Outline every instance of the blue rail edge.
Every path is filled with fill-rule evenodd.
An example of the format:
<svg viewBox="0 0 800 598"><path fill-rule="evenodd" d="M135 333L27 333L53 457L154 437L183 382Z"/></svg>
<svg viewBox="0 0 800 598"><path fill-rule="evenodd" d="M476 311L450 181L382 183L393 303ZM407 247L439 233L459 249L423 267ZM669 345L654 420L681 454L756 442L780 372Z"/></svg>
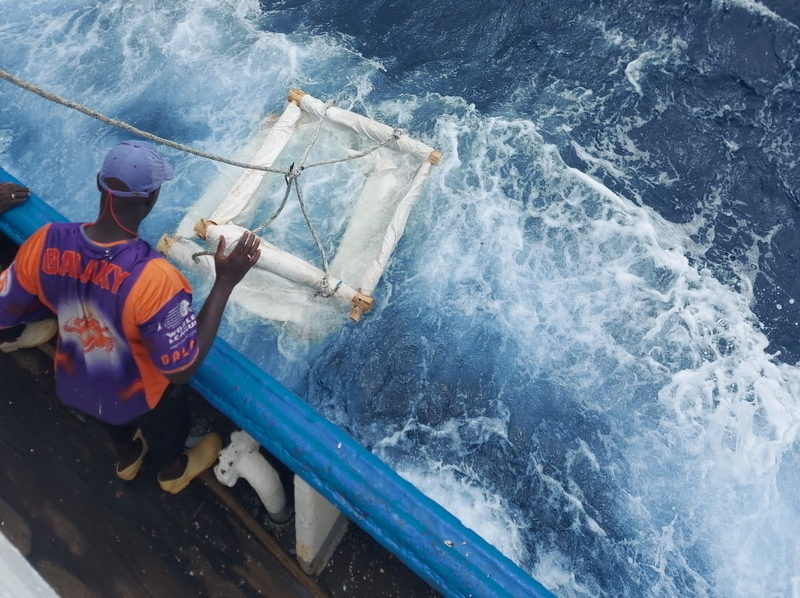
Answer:
<svg viewBox="0 0 800 598"><path fill-rule="evenodd" d="M263 446L436 589L448 597L498 598L552 598L550 592L496 549L465 526L454 516L401 477L344 431L324 418L300 398L284 387L224 341L218 338L190 384L212 404L255 438ZM33 193L28 201L0 216L0 231L18 245L45 223L67 219ZM0 182L20 182L0 167Z"/></svg>

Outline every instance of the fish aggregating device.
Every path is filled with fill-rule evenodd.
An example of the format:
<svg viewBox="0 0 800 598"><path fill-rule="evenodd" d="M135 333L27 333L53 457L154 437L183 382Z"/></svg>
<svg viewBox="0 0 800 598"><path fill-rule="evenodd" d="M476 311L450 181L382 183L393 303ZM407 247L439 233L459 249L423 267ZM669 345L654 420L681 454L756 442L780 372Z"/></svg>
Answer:
<svg viewBox="0 0 800 598"><path fill-rule="evenodd" d="M306 144L302 157L285 170L244 170L229 188L232 178L221 176L188 211L174 235L163 235L157 246L160 252L187 269L202 269L210 277L214 273L213 251L205 251L198 241L203 240L213 249L222 235L231 250L248 229L259 235L261 256L231 298L254 315L288 325L304 337L321 337L344 324L348 318L357 322L372 308L374 291L404 230L410 213L419 198L432 166L437 164L443 154L402 131L320 100L300 90L289 89L286 108L278 118L265 119L263 129L253 136L242 154L252 163L270 168L284 153L293 154ZM263 237L264 230L290 243L297 235L272 225L284 209L293 190L321 263L316 265L300 254L308 252L290 250ZM307 202L319 212L329 211L325 220L339 242L330 260L323 242L319 240ZM317 166L334 168L340 180L313 181L307 186L314 189L307 198L301 190L301 175ZM266 197L275 199L274 184L285 184L282 201L261 226L249 227L264 207ZM318 152L333 152L339 156L310 164L307 158L319 140ZM337 206L320 206L320 196L337 199L335 191L346 196L333 202ZM283 174L283 180L265 176L270 172ZM339 209L351 211L345 218L335 212ZM348 162L347 173L339 164ZM213 205L224 191L223 201Z"/></svg>

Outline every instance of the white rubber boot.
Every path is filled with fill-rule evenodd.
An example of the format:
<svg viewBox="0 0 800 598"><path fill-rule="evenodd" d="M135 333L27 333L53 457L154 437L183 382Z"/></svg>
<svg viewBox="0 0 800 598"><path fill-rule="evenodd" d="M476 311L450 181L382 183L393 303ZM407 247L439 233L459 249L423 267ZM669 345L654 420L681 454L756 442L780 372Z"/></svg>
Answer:
<svg viewBox="0 0 800 598"><path fill-rule="evenodd" d="M23 348L31 348L45 343L55 336L58 330L58 323L56 319L49 319L28 323L25 327L20 337L13 341L0 343L0 351L7 353Z"/></svg>

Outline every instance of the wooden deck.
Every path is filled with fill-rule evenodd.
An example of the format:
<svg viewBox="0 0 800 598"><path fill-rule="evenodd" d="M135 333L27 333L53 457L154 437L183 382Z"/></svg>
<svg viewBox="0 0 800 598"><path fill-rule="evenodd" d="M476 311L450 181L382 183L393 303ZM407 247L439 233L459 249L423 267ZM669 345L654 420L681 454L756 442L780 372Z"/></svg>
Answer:
<svg viewBox="0 0 800 598"><path fill-rule="evenodd" d="M177 496L166 495L157 487L154 469L146 464L135 481L126 484L113 474L113 457L101 427L94 421L82 422L53 398L51 373L47 370L47 357L32 350L0 357L0 523L2 530L48 582L64 597L178 597L203 596L232 598L264 596L316 598L329 595L299 569L293 558L274 545L269 549L208 485L218 485L209 475ZM217 486L216 490L224 496L227 491Z"/></svg>

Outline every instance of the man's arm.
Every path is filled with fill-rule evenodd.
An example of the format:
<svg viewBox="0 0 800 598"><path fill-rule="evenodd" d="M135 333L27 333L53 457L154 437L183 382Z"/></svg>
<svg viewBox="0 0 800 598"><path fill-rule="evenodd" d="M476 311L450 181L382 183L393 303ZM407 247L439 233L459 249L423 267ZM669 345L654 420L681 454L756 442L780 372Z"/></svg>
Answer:
<svg viewBox="0 0 800 598"><path fill-rule="evenodd" d="M166 376L171 383L182 384L188 382L204 360L216 336L224 309L234 288L258 260L260 256L258 236L246 231L228 257L224 255L226 244L224 237L221 237L214 257L215 262L216 278L211 290L197 318L197 330L198 352L197 356L190 366L183 370Z"/></svg>
<svg viewBox="0 0 800 598"><path fill-rule="evenodd" d="M8 182L0 183L0 215L12 208L25 202L28 198L30 194L30 190L17 184Z"/></svg>
<svg viewBox="0 0 800 598"><path fill-rule="evenodd" d="M0 272L0 329L14 328L18 325L53 317L53 313L43 305L39 298L39 276L38 269L49 224L45 225L28 238L20 247L14 260L8 268Z"/></svg>

